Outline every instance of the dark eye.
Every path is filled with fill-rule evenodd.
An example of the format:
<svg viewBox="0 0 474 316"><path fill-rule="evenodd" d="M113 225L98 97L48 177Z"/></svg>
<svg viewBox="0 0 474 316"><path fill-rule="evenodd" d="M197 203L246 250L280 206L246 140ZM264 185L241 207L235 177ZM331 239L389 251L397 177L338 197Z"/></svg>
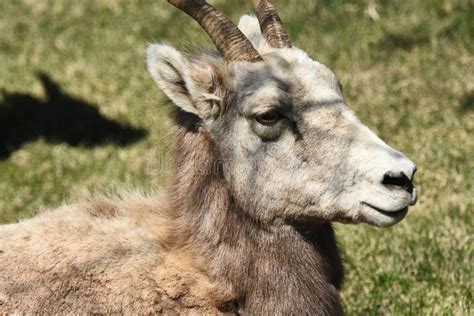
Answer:
<svg viewBox="0 0 474 316"><path fill-rule="evenodd" d="M278 111L272 110L274 111L269 111L265 113L256 116L256 118L257 122L263 125L267 126L271 126L277 123L278 121L281 117L280 113Z"/></svg>

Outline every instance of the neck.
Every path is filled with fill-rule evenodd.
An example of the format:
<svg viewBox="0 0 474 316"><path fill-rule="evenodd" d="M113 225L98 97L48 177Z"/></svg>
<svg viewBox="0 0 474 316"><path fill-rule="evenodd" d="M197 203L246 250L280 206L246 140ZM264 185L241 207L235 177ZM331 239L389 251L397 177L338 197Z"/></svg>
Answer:
<svg viewBox="0 0 474 316"><path fill-rule="evenodd" d="M217 166L218 156L212 142L207 133L198 128L196 118L188 114L178 113L176 132L178 139L176 150L177 170L173 187L173 209L177 216L181 246L196 254L211 277L231 298L224 306L246 313L257 314L306 314L310 313L337 314L342 313L338 292L342 279L342 265L338 252L331 224L284 224L265 226L256 222L236 206L220 170Z"/></svg>

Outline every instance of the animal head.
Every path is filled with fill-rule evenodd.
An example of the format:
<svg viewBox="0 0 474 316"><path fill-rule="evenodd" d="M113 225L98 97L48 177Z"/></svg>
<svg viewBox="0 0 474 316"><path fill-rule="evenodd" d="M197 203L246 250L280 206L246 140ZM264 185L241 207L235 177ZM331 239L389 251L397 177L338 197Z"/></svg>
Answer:
<svg viewBox="0 0 474 316"><path fill-rule="evenodd" d="M263 222L313 220L351 222L364 222L379 226L388 226L396 223L405 217L409 206L415 204L417 194L412 182L416 168L413 162L386 144L358 120L355 114L345 102L339 81L330 69L314 60L303 51L291 45L273 5L269 0L253 0L258 16L242 16L238 27L205 1L170 0L170 2L196 19L208 33L221 53L188 57L170 46L159 44L150 45L147 52L148 68L157 84L178 107L199 117L202 126L210 136L224 165L223 174L236 202L255 219Z"/></svg>

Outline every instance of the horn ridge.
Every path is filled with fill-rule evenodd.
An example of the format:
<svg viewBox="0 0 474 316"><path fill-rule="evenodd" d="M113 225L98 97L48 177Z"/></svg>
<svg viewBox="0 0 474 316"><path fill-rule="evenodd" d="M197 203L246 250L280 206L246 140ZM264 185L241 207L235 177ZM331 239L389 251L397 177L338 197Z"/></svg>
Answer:
<svg viewBox="0 0 474 316"><path fill-rule="evenodd" d="M260 55L245 36L230 19L204 0L168 0L168 2L189 15L200 24L210 37L226 61L242 61L255 62L263 60Z"/></svg>
<svg viewBox="0 0 474 316"><path fill-rule="evenodd" d="M270 46L277 48L291 48L291 44L287 33L280 18L276 9L271 0L252 0L254 7L256 11L260 26L261 30Z"/></svg>

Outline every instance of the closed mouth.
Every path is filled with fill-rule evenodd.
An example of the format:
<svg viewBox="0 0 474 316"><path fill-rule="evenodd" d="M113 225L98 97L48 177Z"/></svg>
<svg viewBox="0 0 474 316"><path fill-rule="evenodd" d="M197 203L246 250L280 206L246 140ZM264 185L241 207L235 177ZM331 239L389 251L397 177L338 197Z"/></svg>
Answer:
<svg viewBox="0 0 474 316"><path fill-rule="evenodd" d="M401 209L394 211L387 211L374 206L368 203L364 202L362 202L363 204L380 213L386 216L393 218L397 218L405 215L408 210L408 207L405 207Z"/></svg>

